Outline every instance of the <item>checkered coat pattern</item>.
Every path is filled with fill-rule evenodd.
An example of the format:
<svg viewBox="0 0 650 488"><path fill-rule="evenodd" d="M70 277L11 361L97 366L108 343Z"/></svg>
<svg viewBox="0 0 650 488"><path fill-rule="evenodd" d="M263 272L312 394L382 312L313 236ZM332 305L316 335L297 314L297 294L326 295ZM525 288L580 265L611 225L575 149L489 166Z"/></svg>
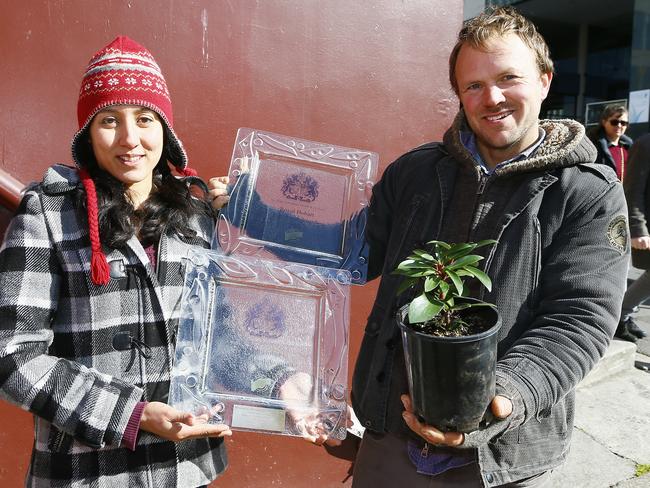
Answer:
<svg viewBox="0 0 650 488"><path fill-rule="evenodd" d="M171 364L183 282L183 260L190 245L209 247L213 221L196 222L197 237L189 238L169 233L160 239L157 271L152 268L143 248L134 236L124 249L107 252L112 277L107 286L95 286L90 279L90 247L85 212L76 206L73 194L79 183L76 170L58 164L49 169L42 183L27 191L17 212L9 227L0 252L0 396L35 414L35 442L26 484L31 487L195 487L208 483L224 470L227 463L222 439L199 439L173 443L141 431L135 452L121 446L121 440L137 401L167 401ZM113 339L119 333L128 333L152 347L148 359L136 349L117 350Z"/></svg>

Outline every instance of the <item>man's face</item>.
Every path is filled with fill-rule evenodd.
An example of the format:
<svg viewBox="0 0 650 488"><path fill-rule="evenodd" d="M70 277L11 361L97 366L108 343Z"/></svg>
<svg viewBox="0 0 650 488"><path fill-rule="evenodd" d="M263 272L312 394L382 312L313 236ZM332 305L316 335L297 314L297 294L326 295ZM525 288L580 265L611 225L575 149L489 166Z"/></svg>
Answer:
<svg viewBox="0 0 650 488"><path fill-rule="evenodd" d="M514 157L536 141L538 137L538 120L541 104L548 94L552 73L541 74L536 64L535 55L515 33L492 39L484 50L476 49L468 45L463 45L458 55L455 71L460 99L469 125L476 137L478 148L488 166L493 167L498 163Z"/></svg>

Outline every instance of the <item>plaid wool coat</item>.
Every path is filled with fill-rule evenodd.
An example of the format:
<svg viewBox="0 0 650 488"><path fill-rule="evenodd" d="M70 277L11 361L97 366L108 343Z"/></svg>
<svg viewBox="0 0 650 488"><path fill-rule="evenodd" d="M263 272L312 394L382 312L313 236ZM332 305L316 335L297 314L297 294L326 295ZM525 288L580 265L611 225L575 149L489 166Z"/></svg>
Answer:
<svg viewBox="0 0 650 488"><path fill-rule="evenodd" d="M76 206L73 195L80 184L75 169L59 165L48 170L42 183L29 189L9 227L0 251L0 396L35 414L35 441L26 485L32 487L195 487L208 483L224 470L227 462L222 439L197 439L173 443L144 432L139 433L136 451L132 451L120 445L127 423L138 401L167 401L171 364L183 282L183 258L192 244L208 248L214 224L210 218L196 224L197 237L188 238L171 233L163 235L159 244L157 267L155 273L139 241L133 236L125 248L107 252L112 277L107 286L95 286L90 278L91 253L85 211ZM116 336L137 338L151 347L148 359L136 348L124 348Z"/></svg>

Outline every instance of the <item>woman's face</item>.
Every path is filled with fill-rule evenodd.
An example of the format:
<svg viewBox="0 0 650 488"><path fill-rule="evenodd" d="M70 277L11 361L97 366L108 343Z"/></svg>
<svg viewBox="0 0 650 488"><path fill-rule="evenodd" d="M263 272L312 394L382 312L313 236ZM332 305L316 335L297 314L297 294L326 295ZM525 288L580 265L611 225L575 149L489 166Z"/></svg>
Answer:
<svg viewBox="0 0 650 488"><path fill-rule="evenodd" d="M620 112L612 115L607 119L601 121L607 138L610 141L618 141L620 137L624 134L627 128L628 122L628 114L625 112Z"/></svg>
<svg viewBox="0 0 650 488"><path fill-rule="evenodd" d="M127 187L129 196L137 208L149 195L152 185L153 170L160 160L162 155L164 140L162 123L157 113L142 106L126 105L114 105L101 110L94 117L90 125L90 138L93 151L99 167L108 172Z"/></svg>

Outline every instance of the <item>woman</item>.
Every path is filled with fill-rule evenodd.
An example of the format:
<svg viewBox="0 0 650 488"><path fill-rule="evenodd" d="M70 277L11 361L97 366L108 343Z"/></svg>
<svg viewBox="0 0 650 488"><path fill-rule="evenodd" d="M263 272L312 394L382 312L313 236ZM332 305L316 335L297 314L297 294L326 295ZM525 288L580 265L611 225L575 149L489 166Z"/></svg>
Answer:
<svg viewBox="0 0 650 488"><path fill-rule="evenodd" d="M35 441L26 486L124 486L195 487L208 484L224 470L227 462L222 437L232 435L228 426L208 424L205 419L166 405L183 273L182 260L191 245L209 248L214 222L209 196L219 205L226 202L218 189L198 197L186 178L173 176L170 165L183 176L190 176L186 154L173 129L172 109L165 81L153 57L143 46L120 36L93 57L83 77L78 104L79 130L72 141L72 152L77 168L56 165L47 170L43 181L29 189L9 227L0 254L0 395L35 414Z"/></svg>
<svg viewBox="0 0 650 488"><path fill-rule="evenodd" d="M620 181L623 181L627 170L628 162L628 152L633 140L624 134L629 124L628 112L625 106L621 105L609 105L602 111L600 119L599 126L590 131L589 136L596 147L598 152L596 162L607 165L614 169Z"/></svg>

